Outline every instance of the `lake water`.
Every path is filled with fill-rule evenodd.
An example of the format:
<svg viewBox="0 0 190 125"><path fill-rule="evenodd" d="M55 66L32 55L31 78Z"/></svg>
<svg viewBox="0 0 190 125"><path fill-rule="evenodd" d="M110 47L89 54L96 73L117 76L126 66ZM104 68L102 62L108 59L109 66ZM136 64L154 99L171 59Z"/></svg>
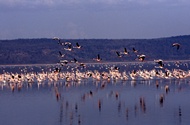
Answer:
<svg viewBox="0 0 190 125"><path fill-rule="evenodd" d="M189 97L190 93L190 81L189 77L183 78L159 78L144 79L139 78L137 79L125 79L127 80L117 79L106 80L102 79L98 80L92 78L84 79L77 81L67 81L63 79L55 81L45 80L41 82L34 81L33 83L22 81L22 88L17 86L21 83L16 83L14 90L10 88L12 84L6 81L1 81L0 98L0 124L5 125L117 125L137 125L141 124L148 125L154 124L155 125L186 125L190 123L190 101ZM134 70L153 69L156 65L153 63L124 63L120 64L88 64L85 68L79 67L78 68L80 72L84 72L97 70L99 72L107 71L112 67L118 66L120 72L126 71L127 73ZM4 66L0 67L1 71L1 74L9 72L26 74L33 71L37 76L39 72L51 71L60 66L56 65L49 65L47 66ZM180 69L187 73L189 62L183 62L176 66L174 62L167 62L167 68L168 70ZM67 66L61 67L61 72L72 72L76 70L74 66L71 65ZM170 89L165 89L167 85ZM162 68L157 70L163 70Z"/></svg>

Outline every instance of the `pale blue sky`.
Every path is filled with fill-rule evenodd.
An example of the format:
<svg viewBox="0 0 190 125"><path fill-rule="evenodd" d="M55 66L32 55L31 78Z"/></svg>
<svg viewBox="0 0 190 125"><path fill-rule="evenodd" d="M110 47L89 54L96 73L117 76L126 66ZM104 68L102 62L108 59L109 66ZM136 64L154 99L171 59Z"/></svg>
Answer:
<svg viewBox="0 0 190 125"><path fill-rule="evenodd" d="M0 39L32 38L53 38L51 37L70 38L74 39L81 38L79 39L87 38L107 38L109 39L114 38L118 39L129 38L153 38L166 37L180 35L186 35L190 34L190 0L0 0Z"/></svg>

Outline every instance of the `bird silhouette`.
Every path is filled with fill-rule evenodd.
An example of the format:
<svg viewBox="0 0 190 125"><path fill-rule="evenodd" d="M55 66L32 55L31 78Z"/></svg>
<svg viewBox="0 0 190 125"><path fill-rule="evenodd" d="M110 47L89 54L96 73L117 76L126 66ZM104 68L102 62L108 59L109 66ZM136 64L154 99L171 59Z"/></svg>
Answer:
<svg viewBox="0 0 190 125"><path fill-rule="evenodd" d="M59 52L60 56L63 57L66 55L61 53L63 52L59 51Z"/></svg>
<svg viewBox="0 0 190 125"><path fill-rule="evenodd" d="M75 57L72 62L71 60L71 62L76 63L78 63L78 61Z"/></svg>
<svg viewBox="0 0 190 125"><path fill-rule="evenodd" d="M68 45L68 48L64 48L65 50L72 51L72 44L65 44Z"/></svg>
<svg viewBox="0 0 190 125"><path fill-rule="evenodd" d="M116 51L116 53L118 57L122 57L120 54L120 52Z"/></svg>
<svg viewBox="0 0 190 125"><path fill-rule="evenodd" d="M99 53L97 56L98 57L93 59L97 61L98 61L98 62L102 60L100 57Z"/></svg>
<svg viewBox="0 0 190 125"><path fill-rule="evenodd" d="M143 54L139 55L136 56L138 56L138 60L142 62L143 62L146 56Z"/></svg>
<svg viewBox="0 0 190 125"><path fill-rule="evenodd" d="M76 46L77 47L73 47L79 49L83 47L80 45L79 44L77 41Z"/></svg>
<svg viewBox="0 0 190 125"><path fill-rule="evenodd" d="M129 53L125 47L124 50L123 54L128 55Z"/></svg>
<svg viewBox="0 0 190 125"><path fill-rule="evenodd" d="M153 61L159 64L159 68L163 68L164 67L163 60L159 59L160 60L155 60Z"/></svg>
<svg viewBox="0 0 190 125"><path fill-rule="evenodd" d="M136 50L133 46L133 52L136 53L139 51L137 50Z"/></svg>
<svg viewBox="0 0 190 125"><path fill-rule="evenodd" d="M68 64L68 60L60 60L60 64L63 66L67 64Z"/></svg>
<svg viewBox="0 0 190 125"><path fill-rule="evenodd" d="M174 43L173 42L172 47L177 47L177 49L178 51L181 45L178 43Z"/></svg>

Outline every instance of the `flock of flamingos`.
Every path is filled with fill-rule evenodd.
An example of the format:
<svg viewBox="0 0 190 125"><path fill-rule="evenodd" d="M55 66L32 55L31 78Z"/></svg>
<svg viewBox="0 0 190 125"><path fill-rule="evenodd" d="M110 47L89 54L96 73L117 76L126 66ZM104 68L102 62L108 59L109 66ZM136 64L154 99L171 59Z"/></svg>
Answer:
<svg viewBox="0 0 190 125"><path fill-rule="evenodd" d="M59 51L60 57L61 59L58 66L57 64L54 68L47 71L40 70L42 71L39 72L13 72L8 72L4 70L0 75L0 84L2 87L7 86L12 90L16 88L21 89L24 84L31 84L35 83L40 84L46 82L64 82L66 86L70 86L74 84L80 84L81 81L85 79L91 79L97 81L103 80L104 81L121 80L125 81L126 80L140 80L161 79L184 79L190 77L190 71L188 70L183 70L179 68L175 68L171 70L169 70L164 66L167 65L162 59L154 60L155 66L155 68L150 70L144 69L135 70L129 71L125 70L121 71L119 66L114 65L110 66L106 65L103 66L107 66L107 71L99 71L98 69L92 70L94 71L88 70L87 64L83 63L79 63L75 57L73 61L63 60L64 56L61 51ZM65 47L64 50L67 51L72 51L73 48L79 49L84 46L79 45L77 42L75 47L69 42L61 42L61 39L55 37L54 40L58 41L58 44ZM138 51L133 48L133 52L136 53L139 64L143 64L146 56L145 54L138 55ZM116 55L117 55L119 59L123 54L128 54L128 52L126 48L125 47L124 52L120 52L116 51ZM102 59L98 53L97 58L92 59L94 60L98 62L93 65L100 64ZM60 69L63 67L71 67L71 64L73 67L71 71L64 71ZM176 47L177 51L181 48L179 43L175 43L171 46ZM182 65L184 65L188 68L188 63L186 63ZM178 63L179 64L181 62L175 62L176 64ZM81 69L85 69L86 70L81 70Z"/></svg>

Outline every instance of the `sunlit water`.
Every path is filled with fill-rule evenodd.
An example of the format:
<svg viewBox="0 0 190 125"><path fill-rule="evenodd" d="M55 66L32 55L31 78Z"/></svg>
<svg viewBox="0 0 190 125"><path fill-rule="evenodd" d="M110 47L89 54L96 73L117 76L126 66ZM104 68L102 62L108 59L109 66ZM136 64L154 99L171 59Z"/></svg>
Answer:
<svg viewBox="0 0 190 125"><path fill-rule="evenodd" d="M6 83L1 83L0 98L0 124L5 125L117 125L138 125L142 124L147 125L186 125L190 123L190 101L189 97L190 93L190 87L189 78L181 79L159 79L139 80L141 79L133 80L112 80L108 81L104 80L96 80L89 78L91 79L84 79L76 84L68 85L64 80L55 82L45 81L40 84L36 82L32 84L32 85L26 82L23 84L22 88L11 90L10 87L5 85ZM119 66L121 71L128 71L142 69L150 69L155 68L153 64L98 64L88 64L86 68L80 68L80 71L91 70L106 71L113 66ZM42 70L42 69L47 71L52 70L57 66L28 66L20 67L1 67L1 73L6 72L37 72ZM174 64L167 63L168 69L177 68L188 71L188 67L183 63L178 66L174 66ZM66 66L62 68L62 72L67 71L72 71L74 66ZM169 90L167 92L164 86L169 86ZM160 100L162 96L164 100Z"/></svg>

